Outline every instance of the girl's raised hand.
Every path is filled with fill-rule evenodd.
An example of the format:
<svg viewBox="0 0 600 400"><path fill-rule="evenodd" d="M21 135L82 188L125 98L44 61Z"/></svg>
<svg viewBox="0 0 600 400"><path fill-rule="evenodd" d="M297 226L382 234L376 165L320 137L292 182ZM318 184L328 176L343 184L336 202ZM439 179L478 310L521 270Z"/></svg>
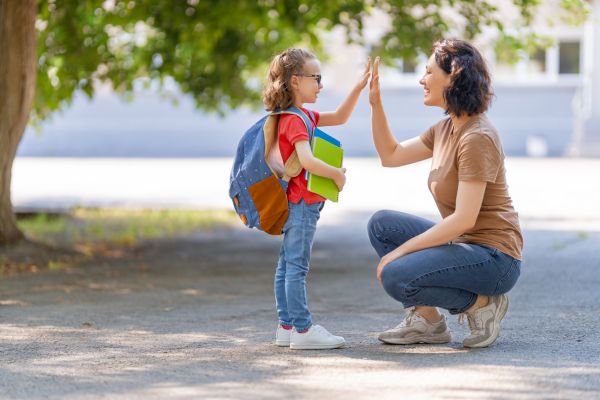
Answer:
<svg viewBox="0 0 600 400"><path fill-rule="evenodd" d="M361 78L361 79L357 85L361 90L365 87L368 81L370 75L371 63L371 58L369 57L366 63L365 68L365 69Z"/></svg>
<svg viewBox="0 0 600 400"><path fill-rule="evenodd" d="M372 73L370 82L369 93L369 101L371 105L375 105L381 102L380 90L379 79L378 68L379 70L380 57L376 57L375 61L374 61Z"/></svg>

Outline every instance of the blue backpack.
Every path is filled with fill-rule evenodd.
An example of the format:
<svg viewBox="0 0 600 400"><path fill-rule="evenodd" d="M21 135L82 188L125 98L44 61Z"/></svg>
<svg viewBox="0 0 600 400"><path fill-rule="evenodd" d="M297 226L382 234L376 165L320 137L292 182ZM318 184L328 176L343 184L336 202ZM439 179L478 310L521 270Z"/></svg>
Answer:
<svg viewBox="0 0 600 400"><path fill-rule="evenodd" d="M246 131L239 142L230 176L230 182L229 195L232 200L236 212L244 224L250 228L255 227L271 235L280 235L288 218L288 201L286 193L289 180L299 174L302 168L295 150L284 165L282 160L278 142L278 122L281 114L295 114L303 120L311 139L313 132L313 126L308 116L295 106L287 109L274 111L262 118ZM311 117L314 122L314 117L311 111Z"/></svg>

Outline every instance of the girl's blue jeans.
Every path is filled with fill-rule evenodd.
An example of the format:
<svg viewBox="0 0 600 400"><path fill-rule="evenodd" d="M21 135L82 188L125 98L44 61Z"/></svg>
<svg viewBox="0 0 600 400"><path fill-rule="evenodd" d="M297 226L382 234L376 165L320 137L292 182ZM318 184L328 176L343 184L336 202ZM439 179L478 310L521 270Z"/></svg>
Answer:
<svg viewBox="0 0 600 400"><path fill-rule="evenodd" d="M308 307L306 289L306 277L309 270L310 258L317 222L320 216L320 212L324 203L305 204L302 199L298 204L289 203L289 217L283 229L284 235L276 270L274 283L276 304L279 321L281 325L293 325L299 333L308 330L312 324L311 315Z"/></svg>
<svg viewBox="0 0 600 400"><path fill-rule="evenodd" d="M466 243L452 243L418 251L399 258L389 263L383 270L381 277L384 289L392 297L403 304L405 308L416 306L434 306L444 308L452 314L462 313L473 305L479 294L491 296L506 293L514 286L520 274L520 261L494 248L482 245ZM428 220L401 212L383 210L375 213L368 222L368 231L371 244L380 257L395 249L407 241L432 227L434 223Z"/></svg>

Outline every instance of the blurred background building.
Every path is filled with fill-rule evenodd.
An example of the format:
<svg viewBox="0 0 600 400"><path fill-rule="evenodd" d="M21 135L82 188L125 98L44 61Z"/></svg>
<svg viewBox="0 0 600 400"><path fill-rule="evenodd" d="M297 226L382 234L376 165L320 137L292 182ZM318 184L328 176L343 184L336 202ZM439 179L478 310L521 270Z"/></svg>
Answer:
<svg viewBox="0 0 600 400"><path fill-rule="evenodd" d="M484 32L476 43L483 51L492 71L496 97L488 114L501 134L506 154L513 156L600 156L600 0L593 0L593 16L583 26L573 26L563 23L548 25L544 17L560 11L556 1L545 2L531 31L552 38L552 45L527 54L523 51L515 65L499 61L492 44L496 31ZM233 155L238 140L245 130L265 112L258 110L236 110L224 117L195 110L192 100L179 94L174 86L167 90L168 98L154 90L139 90L132 102L125 102L107 88L99 91L91 102L80 95L65 112L45 122L38 131L28 128L19 148L17 156L102 157L227 157ZM425 55L416 61L398 62L382 69L381 81L385 108L394 134L401 140L420 134L444 115L440 109L425 107L422 103L423 91L418 82L427 59ZM340 30L324 33L327 55L323 60L324 88L314 109L322 111L334 109L356 82L368 54L366 47L347 45ZM370 131L370 112L365 90L355 112L347 125L328 129L342 140L347 156L375 156ZM364 29L366 38L373 41L385 31L387 18L383 12L375 12ZM507 11L507 26L510 26L510 11Z"/></svg>

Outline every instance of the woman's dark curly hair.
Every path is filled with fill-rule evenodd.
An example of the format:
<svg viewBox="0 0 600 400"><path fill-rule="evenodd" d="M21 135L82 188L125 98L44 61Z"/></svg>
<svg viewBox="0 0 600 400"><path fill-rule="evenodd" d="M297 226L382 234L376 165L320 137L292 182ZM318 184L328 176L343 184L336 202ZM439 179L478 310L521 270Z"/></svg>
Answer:
<svg viewBox="0 0 600 400"><path fill-rule="evenodd" d="M485 112L489 108L493 95L490 76L484 59L479 51L472 45L466 41L455 39L444 39L434 43L433 52L436 63L451 77L451 83L444 91L444 98L446 102L446 114L452 114L459 117L465 114L469 116Z"/></svg>

